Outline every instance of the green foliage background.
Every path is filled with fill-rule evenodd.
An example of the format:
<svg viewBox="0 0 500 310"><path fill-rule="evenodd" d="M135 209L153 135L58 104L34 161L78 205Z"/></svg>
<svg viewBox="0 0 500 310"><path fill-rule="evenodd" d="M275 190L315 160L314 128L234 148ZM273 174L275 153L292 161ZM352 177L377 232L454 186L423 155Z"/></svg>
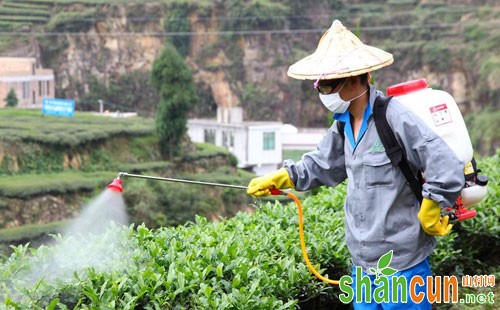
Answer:
<svg viewBox="0 0 500 310"><path fill-rule="evenodd" d="M90 236L82 242L96 243L95 251L106 251L110 246L116 253L128 253L121 260L109 262L105 271L98 272L92 267L58 279L41 279L34 285L23 278L24 273L34 266L44 266L43 262L52 255L65 255L57 252L57 246L41 248L29 251L26 246L17 247L11 257L3 257L3 263L0 267L0 287L4 293L0 296L5 307L40 309L69 309L75 307L81 309L119 309L150 308L173 309L179 308L222 309L341 309L346 307L338 301L339 288L318 282L304 264L298 240L297 217L295 204L268 203L262 205L254 214L238 213L235 217L217 222L208 222L205 218L197 217L195 221L181 226L150 229L143 225L132 227L111 226L104 236ZM491 274L500 276L498 256L493 249L500 247L499 231L500 189L498 185L500 153L492 157L481 159L478 164L491 179L487 199L475 207L479 215L456 226L450 235L438 239L438 246L431 258L431 265L435 275ZM321 188L318 193L303 200L307 248L311 260L321 272L331 278L337 278L349 272L349 255L344 244L343 209L345 186L334 188ZM460 290L460 294L494 291L498 302L498 287L484 290ZM460 305L465 309L493 309L494 305ZM60 237L57 242L75 242L70 238ZM447 309L451 305L439 305L438 308ZM118 232L119 239L109 238Z"/></svg>
<svg viewBox="0 0 500 310"><path fill-rule="evenodd" d="M166 44L163 50L153 63L152 70L152 82L159 92L160 100L156 112L156 128L159 138L160 151L166 158L170 159L180 154L180 147L185 134L187 131L187 116L189 111L198 101L196 90L191 73L184 61L175 48L171 44Z"/></svg>

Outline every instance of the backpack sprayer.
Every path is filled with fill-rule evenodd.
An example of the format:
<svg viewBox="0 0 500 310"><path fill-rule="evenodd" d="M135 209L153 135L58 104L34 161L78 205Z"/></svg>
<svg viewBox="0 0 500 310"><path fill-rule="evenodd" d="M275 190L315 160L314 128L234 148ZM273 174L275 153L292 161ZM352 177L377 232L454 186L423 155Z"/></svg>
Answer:
<svg viewBox="0 0 500 310"><path fill-rule="evenodd" d="M119 172L117 177L106 187L112 191L119 193L123 193L122 181L122 177L129 177L163 181L184 183L191 184L211 186L230 188L244 190L248 188L245 186L233 185L227 184L180 179L168 178L152 176L133 174L123 172ZM305 243L303 224L303 215L301 202L294 194L277 189L271 189L270 191L272 195L284 195L292 199L296 203L298 210L299 236L302 254L308 268L318 279L330 284L339 285L339 280L332 280L322 276L313 266L309 260Z"/></svg>
<svg viewBox="0 0 500 310"><path fill-rule="evenodd" d="M413 80L402 83L389 86L386 91L388 96L393 96L399 103L403 105L411 111L427 124L434 132L444 140L459 159L465 164L464 169L465 184L454 205L446 208L442 215L449 215L450 221L454 222L461 221L476 217L476 211L468 208L482 201L487 196L487 189L488 177L484 175L480 174L481 170L476 167L476 162L473 156L473 148L464 119L456 102L450 94L444 91L430 88L425 78L421 79Z"/></svg>

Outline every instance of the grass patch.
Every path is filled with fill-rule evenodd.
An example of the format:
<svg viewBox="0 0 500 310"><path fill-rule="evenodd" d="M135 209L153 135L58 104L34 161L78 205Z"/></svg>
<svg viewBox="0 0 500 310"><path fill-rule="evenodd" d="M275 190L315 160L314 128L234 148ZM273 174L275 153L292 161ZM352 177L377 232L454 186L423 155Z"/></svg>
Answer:
<svg viewBox="0 0 500 310"><path fill-rule="evenodd" d="M116 177L117 173L106 171L86 173L71 171L72 172L53 173L49 174L29 175L3 176L0 180L0 196L20 198L25 198L36 195L55 194L63 194L71 192L92 191L99 189L104 189L107 184L111 182L114 177Z"/></svg>
<svg viewBox="0 0 500 310"><path fill-rule="evenodd" d="M20 227L8 228L0 229L0 242L18 241L37 237L38 236L46 234L51 234L60 232L67 223L67 221L59 221L55 222L43 224L25 225Z"/></svg>
<svg viewBox="0 0 500 310"><path fill-rule="evenodd" d="M48 17L51 15L50 11L42 9L31 8L19 7L8 7L2 6L4 7L0 7L0 14L5 15L13 15L28 16L30 17L35 16L39 16Z"/></svg>
<svg viewBox="0 0 500 310"><path fill-rule="evenodd" d="M218 156L227 156L231 157L232 162L236 167L237 161L235 156L230 152L227 149L219 147L209 143L196 143L197 150L183 154L182 159L184 161L198 160L205 158L212 158Z"/></svg>
<svg viewBox="0 0 500 310"><path fill-rule="evenodd" d="M58 5L64 5L81 4L88 5L107 4L120 3L124 4L139 3L144 3L144 1L140 0L21 0L17 2L23 3L42 4L53 5L57 4ZM161 2L163 1L158 1Z"/></svg>
<svg viewBox="0 0 500 310"><path fill-rule="evenodd" d="M172 168L174 166L171 162L163 161L156 161L152 162L148 162L129 164L124 165L119 167L119 170L124 172L133 173L139 173L145 171L154 171L156 170Z"/></svg>
<svg viewBox="0 0 500 310"><path fill-rule="evenodd" d="M118 135L134 136L150 134L154 132L154 121L151 119L146 119L138 117L126 118L106 118L88 113L81 112L77 112L73 118L57 117L53 116L41 115L40 111L13 109L6 108L0 110L0 139L8 141L14 141L33 142L51 145L70 146L74 146L94 141L111 138Z"/></svg>
<svg viewBox="0 0 500 310"><path fill-rule="evenodd" d="M48 17L40 16L20 16L4 15L0 15L0 21L11 21L24 22L31 23L29 22L36 23L45 23L48 21Z"/></svg>
<svg viewBox="0 0 500 310"><path fill-rule="evenodd" d="M294 161L295 162L299 161L305 153L309 152L311 150L284 150L283 153L283 159L290 159Z"/></svg>
<svg viewBox="0 0 500 310"><path fill-rule="evenodd" d="M49 6L45 4L36 4L10 1L4 1L2 5L3 7L8 8L20 8L38 10L44 10L49 11Z"/></svg>
<svg viewBox="0 0 500 310"><path fill-rule="evenodd" d="M2 21L0 16L0 29L3 30L10 30L17 29L24 26L28 26L32 24L29 22L24 22ZM8 45L8 43L6 42L2 42L0 45L1 46L5 44ZM4 37L1 39L5 40L6 38Z"/></svg>
<svg viewBox="0 0 500 310"><path fill-rule="evenodd" d="M86 32L92 27L95 22L93 20L99 12L97 8L92 8L82 12L61 12L54 16L46 26L47 30L57 32L61 31L74 32Z"/></svg>

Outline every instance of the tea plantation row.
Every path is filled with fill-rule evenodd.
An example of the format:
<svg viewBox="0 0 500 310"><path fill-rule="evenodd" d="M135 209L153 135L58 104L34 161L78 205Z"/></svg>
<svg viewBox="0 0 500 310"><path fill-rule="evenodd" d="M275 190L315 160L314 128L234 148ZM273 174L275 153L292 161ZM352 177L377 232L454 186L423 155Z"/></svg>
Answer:
<svg viewBox="0 0 500 310"><path fill-rule="evenodd" d="M247 309L342 309L346 307L338 302L339 287L326 285L316 280L304 264L299 244L296 208L294 204L283 205L277 202L264 204L253 214L239 213L233 218L212 223L198 216L195 222L176 227L168 227L152 230L143 225L126 227L111 226L104 235L86 237L80 240L75 237L57 237L57 244L33 250L25 246L17 247L11 257L3 257L0 269L0 301L4 308L11 309ZM500 156L496 155L478 162L490 179L489 197L476 208L479 216L456 226L451 234L439 239L437 249L431 257L433 272L438 275L489 274L500 275L498 256L499 240L500 189L498 185ZM349 271L349 255L344 244L343 215L342 206L346 188L342 186L336 189L323 188L303 201L307 245L311 260L322 273L336 280ZM68 245L79 244L77 260L83 260L75 270ZM492 288L495 292L498 304L498 288Z"/></svg>

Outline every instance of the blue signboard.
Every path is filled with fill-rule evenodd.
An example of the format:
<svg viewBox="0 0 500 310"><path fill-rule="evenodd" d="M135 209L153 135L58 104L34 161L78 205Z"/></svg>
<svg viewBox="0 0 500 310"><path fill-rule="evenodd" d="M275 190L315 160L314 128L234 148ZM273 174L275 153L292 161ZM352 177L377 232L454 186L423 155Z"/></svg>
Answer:
<svg viewBox="0 0 500 310"><path fill-rule="evenodd" d="M74 100L61 99L49 98L44 98L42 102L42 114L54 115L58 116L73 117L75 108L75 104Z"/></svg>

